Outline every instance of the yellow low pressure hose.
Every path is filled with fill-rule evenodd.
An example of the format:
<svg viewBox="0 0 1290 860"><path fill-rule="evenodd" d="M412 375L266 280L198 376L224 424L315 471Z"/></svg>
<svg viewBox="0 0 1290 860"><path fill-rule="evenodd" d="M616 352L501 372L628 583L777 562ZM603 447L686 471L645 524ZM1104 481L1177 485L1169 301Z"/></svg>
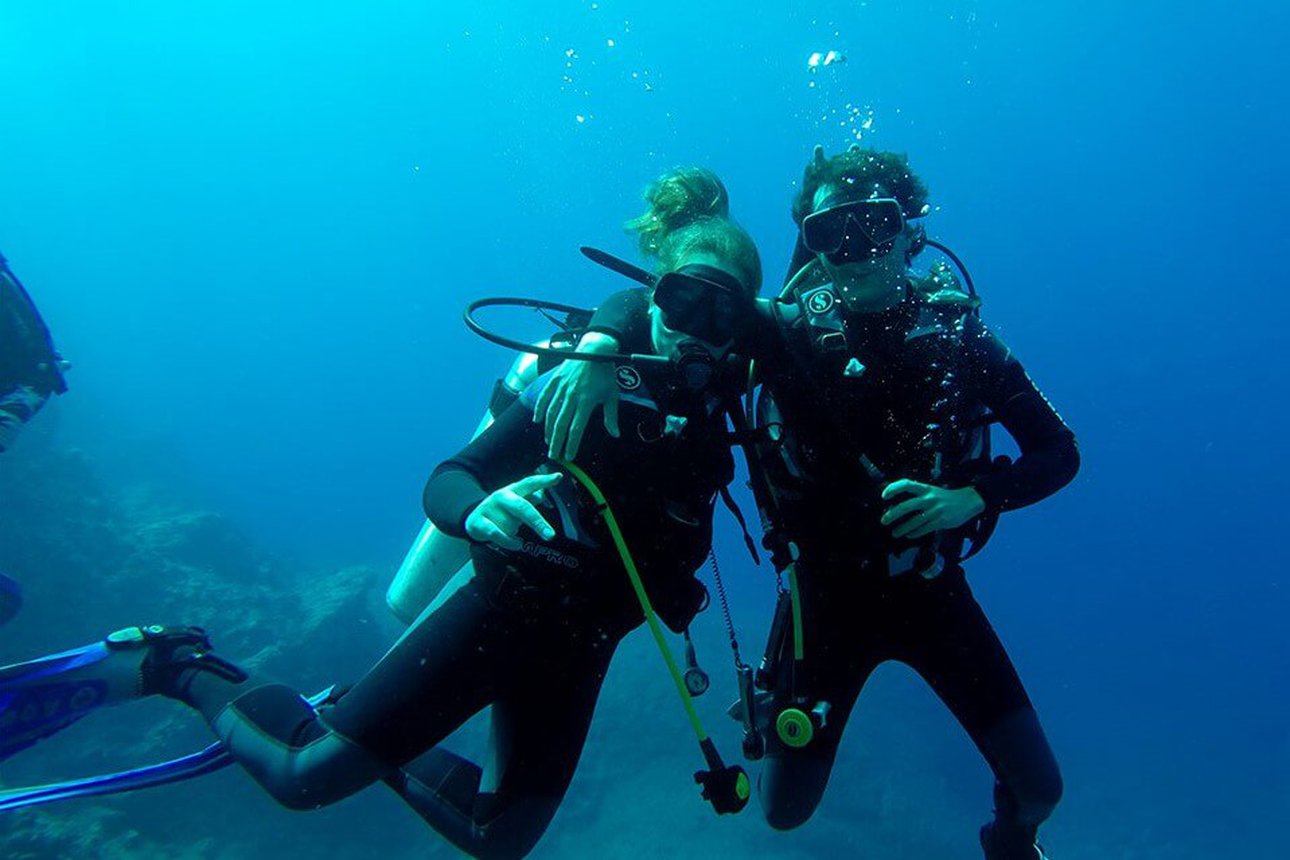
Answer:
<svg viewBox="0 0 1290 860"><path fill-rule="evenodd" d="M709 769L694 773L695 782L702 786L702 795L718 814L738 813L746 806L751 796L751 783L743 767L725 765L714 743L706 734L682 675L667 643L634 561L613 512L600 489L584 470L567 460L556 461L583 486L592 497L607 527L632 584L655 642L672 678L698 740L700 749Z"/></svg>

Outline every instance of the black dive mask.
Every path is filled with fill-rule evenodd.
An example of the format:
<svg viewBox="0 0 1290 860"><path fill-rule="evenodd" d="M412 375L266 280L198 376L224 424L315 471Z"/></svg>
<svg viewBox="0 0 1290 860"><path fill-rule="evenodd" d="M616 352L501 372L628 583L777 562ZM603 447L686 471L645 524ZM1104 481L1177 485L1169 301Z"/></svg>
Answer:
<svg viewBox="0 0 1290 860"><path fill-rule="evenodd" d="M653 300L663 314L662 321L668 328L698 339L679 342L672 357L635 353L581 353L548 345L536 345L489 330L475 318L478 311L487 307L533 308L566 331L583 332L593 312L568 305L538 299L507 297L486 297L469 302L463 316L468 327L486 340L518 351L562 360L575 360L614 365L630 365L644 373L659 373L660 384L673 390L698 393L710 387L726 359L715 357L705 343L717 349L730 342L741 325L746 325L755 310L753 298L737 279L718 268L698 264L689 265L660 277L595 248L582 247L584 256L653 290Z"/></svg>
<svg viewBox="0 0 1290 860"><path fill-rule="evenodd" d="M662 322L670 329L684 333L717 347L730 342L747 317L752 304L745 290L738 280L719 268L694 263L660 276L655 286L652 299L663 315Z"/></svg>
<svg viewBox="0 0 1290 860"><path fill-rule="evenodd" d="M895 240L904 230L906 222L899 202L893 198L879 198L844 203L814 212L802 221L802 239L806 247L813 252L823 254L835 265L859 262L883 256L893 249Z"/></svg>

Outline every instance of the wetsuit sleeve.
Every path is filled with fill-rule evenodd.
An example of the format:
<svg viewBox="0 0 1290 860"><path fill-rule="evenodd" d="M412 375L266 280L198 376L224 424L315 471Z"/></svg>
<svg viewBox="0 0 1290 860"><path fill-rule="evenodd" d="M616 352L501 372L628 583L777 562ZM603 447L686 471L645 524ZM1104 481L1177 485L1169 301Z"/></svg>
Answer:
<svg viewBox="0 0 1290 860"><path fill-rule="evenodd" d="M973 485L984 501L988 511L997 512L1012 510L1035 503L1058 491L1072 480L1079 468L1080 458L1074 434L1039 390L1009 348L996 336L981 326L975 337L982 400L1017 443L1021 453L1015 461L995 467Z"/></svg>
<svg viewBox="0 0 1290 860"><path fill-rule="evenodd" d="M490 492L532 473L545 459L545 445L542 426L533 422L528 399L522 399L509 406L489 427L458 453L438 466L428 480L423 495L423 505L427 518L444 533L461 538L466 537L464 520Z"/></svg>
<svg viewBox="0 0 1290 860"><path fill-rule="evenodd" d="M648 310L649 302L647 291L643 288L632 288L612 294L596 309L588 326L588 330L613 336L619 343L621 349L626 352L647 352L650 339Z"/></svg>

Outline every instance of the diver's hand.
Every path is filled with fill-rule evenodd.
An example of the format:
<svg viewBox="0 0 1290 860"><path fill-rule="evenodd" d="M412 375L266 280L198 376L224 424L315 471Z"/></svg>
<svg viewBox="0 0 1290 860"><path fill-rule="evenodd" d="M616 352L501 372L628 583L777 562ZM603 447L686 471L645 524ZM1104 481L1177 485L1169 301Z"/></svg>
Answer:
<svg viewBox="0 0 1290 860"><path fill-rule="evenodd" d="M475 541L491 543L504 549L519 550L523 543L516 536L521 525L527 525L545 541L554 537L555 531L529 499L545 489L558 483L564 475L556 473L531 475L492 492L470 512L464 523L466 534Z"/></svg>
<svg viewBox="0 0 1290 860"><path fill-rule="evenodd" d="M572 360L563 363L542 391L534 408L533 422L544 424L549 458L574 460L588 424L597 407L603 407L605 429L612 437L619 437L618 415L619 393L614 367L607 363ZM617 353L619 346L615 337L591 331L582 338L576 352L602 353Z"/></svg>
<svg viewBox="0 0 1290 860"><path fill-rule="evenodd" d="M957 528L984 512L986 504L974 488L948 489L911 480L903 479L889 484L882 493L883 501L890 501L902 496L908 496L905 500L891 505L880 519L884 526L892 526L892 537L914 540L935 532Z"/></svg>

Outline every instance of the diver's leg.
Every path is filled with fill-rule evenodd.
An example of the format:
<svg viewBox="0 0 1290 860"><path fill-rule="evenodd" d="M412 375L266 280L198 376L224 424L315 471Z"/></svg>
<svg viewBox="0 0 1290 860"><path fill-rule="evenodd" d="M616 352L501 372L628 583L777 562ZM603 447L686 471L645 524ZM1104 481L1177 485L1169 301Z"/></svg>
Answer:
<svg viewBox="0 0 1290 860"><path fill-rule="evenodd" d="M391 768L400 767L434 746L492 700L500 664L510 652L513 634L508 618L492 605L480 580L472 577L432 612L424 613L375 666L325 713L324 720L330 728L363 747Z"/></svg>
<svg viewBox="0 0 1290 860"><path fill-rule="evenodd" d="M801 591L803 627L804 661L795 667L788 647L783 648L775 670L774 710L766 745L766 761L759 780L759 795L766 821L778 831L801 827L814 813L827 787L841 738L859 693L881 659L880 641L866 614L872 604L855 589L842 590L838 577L818 568L815 589L807 582ZM793 749L782 742L774 729L774 721L784 706L802 706L792 700L794 695L806 697L805 708L813 708L823 701L828 707L825 721L806 745ZM783 635L792 637L791 624Z"/></svg>
<svg viewBox="0 0 1290 860"><path fill-rule="evenodd" d="M494 703L488 757L484 768L445 750L436 749L406 766L398 776L386 780L432 827L460 849L482 860L511 860L525 856L542 836L563 799L580 757L601 685L617 638L598 639L574 644L575 648L548 648L545 660L517 659Z"/></svg>
<svg viewBox="0 0 1290 860"><path fill-rule="evenodd" d="M317 713L292 689L251 679L236 684L207 672L186 672L177 678L168 693L199 710L241 766L275 799L292 809L318 808L343 798L382 778L442 739L487 703L492 679L491 655L497 651L495 615L475 587L466 586L435 612L423 617L359 682L325 711Z"/></svg>
<svg viewBox="0 0 1290 860"><path fill-rule="evenodd" d="M328 729L324 718L293 689L283 685L249 680L235 689L219 689L226 685L203 676L190 684L184 699L204 713L212 729L240 766L269 794L283 806L295 810L315 809L341 800L379 779L389 767L350 739Z"/></svg>
<svg viewBox="0 0 1290 860"><path fill-rule="evenodd" d="M816 688L825 694L819 698L829 705L826 724L816 731L809 743L799 748L788 747L779 738L772 727L768 733L765 762L758 784L760 801L766 821L776 830L790 830L805 824L815 812L827 788L843 732L860 691L876 664L871 664L866 668L840 661L817 675L821 683Z"/></svg>
<svg viewBox="0 0 1290 860"><path fill-rule="evenodd" d="M231 754L263 788L285 806L298 809L316 808L348 796L434 745L488 702L492 655L503 649L494 641L504 629L476 586L466 585L421 621L322 718L293 689L253 678L238 667L214 655L204 633L198 628L130 627L95 645L0 669L0 758L13 754L58 731L98 707L157 693L181 701L199 711Z"/></svg>
<svg viewBox="0 0 1290 860"><path fill-rule="evenodd" d="M1059 768L1031 703L1011 661L986 616L973 597L961 571L950 570L931 582L910 581L909 585L921 592L910 599L908 635L901 658L920 673L960 722L992 768L995 778L995 820L982 829L982 842L989 860L1036 860L1036 833L1060 800L1063 786Z"/></svg>
<svg viewBox="0 0 1290 860"><path fill-rule="evenodd" d="M976 742L997 776L994 789L995 819L982 828L981 840L988 860L1044 860L1037 841L1038 827L1049 817L1061 798L1063 785L1058 765L1034 709L1027 707L1015 711L993 726Z"/></svg>
<svg viewBox="0 0 1290 860"><path fill-rule="evenodd" d="M0 669L0 758L17 752L75 722L97 708L156 694L179 700L200 711L237 761L282 804L294 808L308 808L334 801L379 778L386 766L320 724L316 712L293 689L256 680L237 666L214 655L206 635L198 628L157 626L126 628L91 646Z"/></svg>

